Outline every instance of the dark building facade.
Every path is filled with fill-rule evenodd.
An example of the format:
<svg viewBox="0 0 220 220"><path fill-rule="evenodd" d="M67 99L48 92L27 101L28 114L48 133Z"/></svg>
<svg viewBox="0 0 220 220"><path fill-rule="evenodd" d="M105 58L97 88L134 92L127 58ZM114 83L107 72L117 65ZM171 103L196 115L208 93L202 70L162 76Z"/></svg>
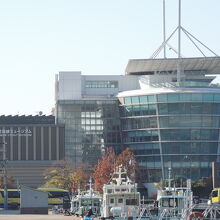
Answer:
<svg viewBox="0 0 220 220"><path fill-rule="evenodd" d="M37 186L43 184L43 170L50 166L55 161L64 159L64 125L55 125L55 120L53 116L0 116L0 143L2 143L0 147L1 151L0 156L0 160L7 159L9 172L13 177L16 180L20 183L29 185L30 186ZM3 152L5 151L5 159Z"/></svg>
<svg viewBox="0 0 220 220"><path fill-rule="evenodd" d="M66 159L71 160L77 164L83 162L90 166L96 165L98 161L101 157L105 147L112 147L116 149L116 153L120 152L121 148L120 123L119 112L117 107L119 102L116 100L81 100L79 101L59 101L57 110L58 118L58 124L65 124L65 131L66 135L65 144L65 149Z"/></svg>

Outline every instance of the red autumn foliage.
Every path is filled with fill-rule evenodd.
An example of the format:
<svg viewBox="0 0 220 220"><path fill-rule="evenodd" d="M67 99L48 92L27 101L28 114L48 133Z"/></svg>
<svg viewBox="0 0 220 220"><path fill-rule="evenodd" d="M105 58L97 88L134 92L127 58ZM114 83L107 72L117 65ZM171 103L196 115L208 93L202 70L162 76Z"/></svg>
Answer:
<svg viewBox="0 0 220 220"><path fill-rule="evenodd" d="M95 167L94 171L93 176L95 183L95 190L102 192L103 185L108 183L111 177L111 175L114 169L115 165L115 161L116 157L113 149L111 148L107 148L107 150L103 157L102 158L99 162Z"/></svg>
<svg viewBox="0 0 220 220"><path fill-rule="evenodd" d="M116 165L117 166L121 165L128 169L128 168L132 167L136 164L135 157L133 152L130 148L126 148L121 154L119 154L117 158Z"/></svg>
<svg viewBox="0 0 220 220"><path fill-rule="evenodd" d="M129 148L125 149L122 153L117 156L115 154L113 148L108 148L107 151L99 162L97 166L95 166L94 171L93 177L95 182L95 190L102 192L103 185L109 183L115 167L121 165L127 169L127 171L128 175L131 180L139 179L137 173L137 169L138 165L135 159L135 157L133 151Z"/></svg>

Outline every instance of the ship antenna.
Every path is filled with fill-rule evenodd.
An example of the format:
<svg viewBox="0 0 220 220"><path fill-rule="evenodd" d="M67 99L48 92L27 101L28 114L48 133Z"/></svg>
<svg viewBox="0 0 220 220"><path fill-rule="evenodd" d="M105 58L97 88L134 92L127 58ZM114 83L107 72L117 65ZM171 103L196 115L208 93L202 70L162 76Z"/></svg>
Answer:
<svg viewBox="0 0 220 220"><path fill-rule="evenodd" d="M89 184L89 195L92 196L92 177L90 175Z"/></svg>
<svg viewBox="0 0 220 220"><path fill-rule="evenodd" d="M168 187L170 191L171 188L171 168L169 168L168 171Z"/></svg>

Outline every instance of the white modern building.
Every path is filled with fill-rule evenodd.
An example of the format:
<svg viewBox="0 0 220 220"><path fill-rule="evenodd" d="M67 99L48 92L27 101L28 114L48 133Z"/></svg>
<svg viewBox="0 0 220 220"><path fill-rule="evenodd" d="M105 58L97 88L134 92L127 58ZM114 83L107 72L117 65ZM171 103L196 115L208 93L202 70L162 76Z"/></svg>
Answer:
<svg viewBox="0 0 220 220"><path fill-rule="evenodd" d="M219 161L220 151L220 87L212 83L216 75L220 74L220 57L199 57L197 58L181 58L181 73L179 82L177 75L177 59L150 59L130 60L126 68L125 75L115 76L85 76L78 72L60 72L56 79L56 117L57 123L65 124L65 157L74 161L76 165L82 162L94 165L100 157L104 147L113 147L117 153L129 146L134 152L138 161L144 168L147 182L154 182L167 177L167 167L172 167L175 175L184 178L198 179L202 177L211 176L211 162Z"/></svg>

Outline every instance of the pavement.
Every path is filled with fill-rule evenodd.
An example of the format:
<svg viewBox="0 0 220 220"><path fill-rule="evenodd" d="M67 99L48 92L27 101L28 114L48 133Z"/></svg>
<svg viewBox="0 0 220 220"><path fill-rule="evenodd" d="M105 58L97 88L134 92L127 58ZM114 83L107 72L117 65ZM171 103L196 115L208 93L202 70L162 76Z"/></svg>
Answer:
<svg viewBox="0 0 220 220"><path fill-rule="evenodd" d="M20 211L18 210L0 210L0 220L69 220L80 220L80 218L75 216L65 216L62 214L52 214L50 211L48 215L32 214L34 215L26 214L20 214Z"/></svg>

